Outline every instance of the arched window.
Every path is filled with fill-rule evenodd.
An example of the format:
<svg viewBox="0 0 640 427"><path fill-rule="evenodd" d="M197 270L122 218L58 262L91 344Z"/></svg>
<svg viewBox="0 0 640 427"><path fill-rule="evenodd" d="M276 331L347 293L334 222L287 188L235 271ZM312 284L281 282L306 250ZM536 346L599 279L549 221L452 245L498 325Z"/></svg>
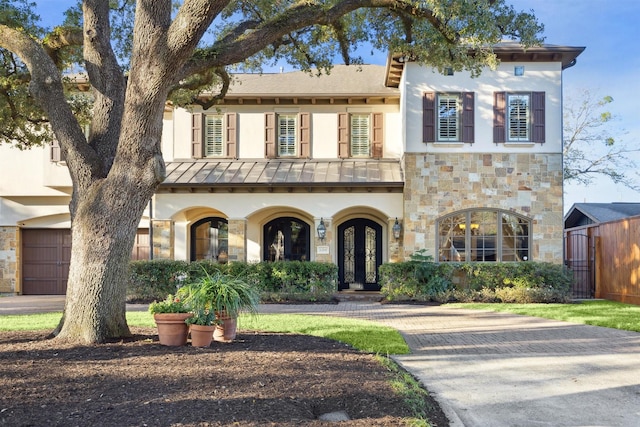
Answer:
<svg viewBox="0 0 640 427"><path fill-rule="evenodd" d="M310 229L309 225L298 219L291 217L281 217L271 221L264 226L264 252L263 256L265 261L288 261L292 260L307 261L310 259Z"/></svg>
<svg viewBox="0 0 640 427"><path fill-rule="evenodd" d="M228 225L227 220L215 217L210 217L199 220L192 225L190 230L191 246L191 260L193 261L206 259L216 261L220 263L228 263Z"/></svg>
<svg viewBox="0 0 640 427"><path fill-rule="evenodd" d="M507 211L483 209L474 209L466 211L460 211L441 218L437 222L437 252L439 261L526 261L531 259L531 219Z"/></svg>

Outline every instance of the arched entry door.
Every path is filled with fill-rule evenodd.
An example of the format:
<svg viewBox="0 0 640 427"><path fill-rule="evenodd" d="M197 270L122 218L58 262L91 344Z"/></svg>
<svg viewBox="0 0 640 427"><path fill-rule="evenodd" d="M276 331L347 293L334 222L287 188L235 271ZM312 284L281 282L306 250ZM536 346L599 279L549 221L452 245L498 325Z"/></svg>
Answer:
<svg viewBox="0 0 640 427"><path fill-rule="evenodd" d="M338 226L338 255L339 277L339 289L359 289L373 291L379 290L378 277L378 268L382 262L382 226L368 219L352 219Z"/></svg>

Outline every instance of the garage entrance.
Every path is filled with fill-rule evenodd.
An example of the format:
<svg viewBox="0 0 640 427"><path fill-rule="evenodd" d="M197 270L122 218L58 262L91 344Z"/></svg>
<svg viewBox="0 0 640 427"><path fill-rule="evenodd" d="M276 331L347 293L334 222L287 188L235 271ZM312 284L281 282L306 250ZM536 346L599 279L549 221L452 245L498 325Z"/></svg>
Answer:
<svg viewBox="0 0 640 427"><path fill-rule="evenodd" d="M65 295L71 251L71 234L69 229L22 229L22 295ZM139 229L137 234L132 253L132 259L137 260L149 259L149 229Z"/></svg>

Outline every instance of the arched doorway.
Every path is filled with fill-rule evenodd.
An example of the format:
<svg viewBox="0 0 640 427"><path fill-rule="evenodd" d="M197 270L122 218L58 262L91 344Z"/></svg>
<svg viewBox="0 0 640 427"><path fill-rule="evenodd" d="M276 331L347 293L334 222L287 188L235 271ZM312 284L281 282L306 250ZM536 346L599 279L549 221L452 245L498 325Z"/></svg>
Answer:
<svg viewBox="0 0 640 427"><path fill-rule="evenodd" d="M268 261L310 261L310 228L308 224L296 218L290 217L281 217L268 222L264 227L263 234L264 238L263 251L263 260Z"/></svg>
<svg viewBox="0 0 640 427"><path fill-rule="evenodd" d="M338 227L338 256L339 278L339 290L348 289L354 289L372 291L381 290L378 281L378 268L382 262L382 226L371 220L359 218L346 221Z"/></svg>
<svg viewBox="0 0 640 427"><path fill-rule="evenodd" d="M212 260L222 263L228 262L228 224L226 219L215 217L208 217L195 222L190 229L191 252L190 257L191 261L201 260L205 259Z"/></svg>

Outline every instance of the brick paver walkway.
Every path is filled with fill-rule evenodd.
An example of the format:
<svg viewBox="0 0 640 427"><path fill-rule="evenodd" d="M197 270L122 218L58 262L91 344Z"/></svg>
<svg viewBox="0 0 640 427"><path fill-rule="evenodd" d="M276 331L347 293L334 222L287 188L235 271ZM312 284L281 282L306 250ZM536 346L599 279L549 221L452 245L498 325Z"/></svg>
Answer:
<svg viewBox="0 0 640 427"><path fill-rule="evenodd" d="M341 316L373 320L393 327L402 332L413 354L393 357L418 378L437 397L455 425L491 427L511 426L605 426L640 427L640 334L636 333L509 314L450 308L443 306L392 305L372 303L344 302L337 305L262 305L260 311L264 313L298 313Z"/></svg>

